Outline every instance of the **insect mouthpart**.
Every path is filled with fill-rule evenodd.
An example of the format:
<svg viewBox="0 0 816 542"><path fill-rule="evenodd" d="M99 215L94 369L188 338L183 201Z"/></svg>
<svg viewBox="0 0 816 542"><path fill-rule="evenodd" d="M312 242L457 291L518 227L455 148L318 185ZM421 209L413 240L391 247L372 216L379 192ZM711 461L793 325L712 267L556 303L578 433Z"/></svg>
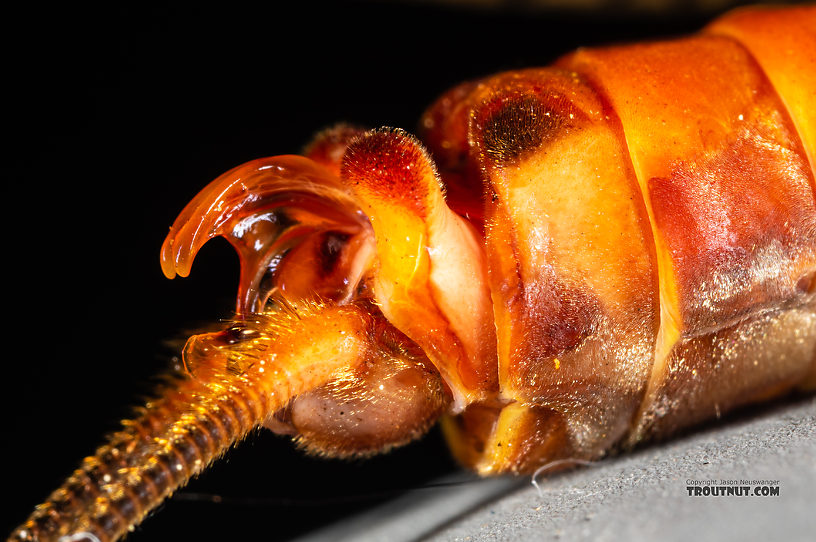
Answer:
<svg viewBox="0 0 816 542"><path fill-rule="evenodd" d="M386 128L367 132L341 125L318 136L307 157L281 156L256 160L229 171L211 183L191 201L176 220L162 248L162 266L166 276L187 275L198 251L208 239L223 235L239 254L241 271L236 312L239 320L249 320L275 305L275 300L295 304L314 301L342 306L363 299L426 354L453 394L455 411L496 389L496 345L483 239L476 227L447 206L436 166L424 147L405 131Z"/></svg>
<svg viewBox="0 0 816 542"><path fill-rule="evenodd" d="M164 273L169 278L188 275L195 255L208 240L221 235L238 251L241 269L236 311L239 318L262 312L273 295L294 302L305 299L318 299L346 303L354 296L372 256L373 240L370 226L350 193L330 171L313 161L299 156L281 156L253 161L229 171L208 185L184 209L174 224L162 248L161 260Z"/></svg>

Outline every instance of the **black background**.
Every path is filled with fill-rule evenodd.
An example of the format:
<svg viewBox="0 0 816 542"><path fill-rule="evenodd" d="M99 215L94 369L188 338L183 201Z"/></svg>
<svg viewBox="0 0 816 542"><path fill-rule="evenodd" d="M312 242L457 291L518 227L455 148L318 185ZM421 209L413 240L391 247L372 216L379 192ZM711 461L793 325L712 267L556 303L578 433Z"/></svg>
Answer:
<svg viewBox="0 0 816 542"><path fill-rule="evenodd" d="M657 14L616 9L588 12L555 12L517 8L485 10L418 4L300 2L257 9L116 7L103 11L34 8L5 14L4 45L4 131L14 142L4 152L5 325L2 337L3 465L3 533L8 533L127 415L154 386L153 376L167 369L173 351L163 344L199 324L229 317L237 282L238 260L222 239L208 244L198 257L190 278L167 281L158 267L159 246L175 216L199 189L225 170L256 157L297 152L314 132L337 121L414 128L423 109L441 92L460 81L501 70L544 64L577 46L684 33L699 28L712 13L682 11ZM304 457L285 440L266 432L252 437L135 530L128 540L196 540L256 538L279 541L417 487L454 468L438 433L395 453L363 462L326 461Z"/></svg>

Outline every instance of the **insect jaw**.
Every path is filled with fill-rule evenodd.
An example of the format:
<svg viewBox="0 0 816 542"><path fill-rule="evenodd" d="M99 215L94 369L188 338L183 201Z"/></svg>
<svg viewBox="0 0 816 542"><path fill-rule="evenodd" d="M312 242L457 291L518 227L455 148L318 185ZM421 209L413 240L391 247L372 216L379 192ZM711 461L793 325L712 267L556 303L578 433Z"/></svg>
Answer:
<svg viewBox="0 0 816 542"><path fill-rule="evenodd" d="M328 166L303 157L282 156L257 160L228 172L205 188L180 214L162 248L162 266L167 277L188 274L196 252L210 238L223 235L240 254L241 272L236 313L239 319L251 319L279 299L292 304L315 299L344 306L364 297L373 301L388 321L424 350L443 377L453 395L455 412L497 390L495 334L483 242L478 230L446 206L441 184L430 156L414 138L401 130L385 129L364 133L347 144L339 179Z"/></svg>
<svg viewBox="0 0 816 542"><path fill-rule="evenodd" d="M166 275L187 274L196 251L212 236L224 236L238 252L242 266L235 323L224 331L192 337L184 350L185 368L196 379L199 365L214 363L233 374L279 371L297 374L305 359L321 359L332 348L332 336L314 331L313 344L326 344L326 352L312 352L287 330L299 319L320 312L324 327L333 325L334 311L355 310L381 330L364 341L369 346L350 356L328 387L316 381L286 396L298 399L266 423L276 432L294 433L309 450L328 455L356 455L372 453L409 441L426 430L453 400L454 410L460 410L482 391L475 386L464 387L459 372L471 351L462 349L461 340L446 341L447 318L441 317L434 301L429 304L438 326L429 330L405 326L406 320L421 321L410 295L418 292L427 301L438 287L429 274L429 260L440 262L460 256L459 244L476 256L481 249L471 228L447 209L429 159L423 166L429 171L433 198L420 216L391 213L387 217L366 205L366 197L347 174L338 179L329 168L305 157L283 156L253 161L222 176L202 191L180 215L163 246L162 260ZM347 428L340 411L364 412L369 430L359 423ZM344 447L336 447L326 435L332 427L345 427ZM276 343L295 340L292 355L280 351ZM384 230L399 233L392 243L382 236ZM407 200L377 194L388 204ZM445 277L447 265L437 264L436 274ZM377 421L383 412L391 412L390 420ZM404 179L403 171L391 171L395 179ZM349 336L360 335L355 329L342 329ZM416 156L424 156L422 149L412 147ZM407 198L422 207L425 201Z"/></svg>
<svg viewBox="0 0 816 542"><path fill-rule="evenodd" d="M299 156L278 156L252 161L226 173L208 185L186 206L173 225L162 247L161 261L164 274L169 278L188 275L195 255L208 240L221 235L238 251L241 268L236 311L240 318L262 312L270 296L277 295L293 301L316 297L327 300L348 301L353 297L371 260L372 242L369 223L349 192L329 170L310 160Z"/></svg>

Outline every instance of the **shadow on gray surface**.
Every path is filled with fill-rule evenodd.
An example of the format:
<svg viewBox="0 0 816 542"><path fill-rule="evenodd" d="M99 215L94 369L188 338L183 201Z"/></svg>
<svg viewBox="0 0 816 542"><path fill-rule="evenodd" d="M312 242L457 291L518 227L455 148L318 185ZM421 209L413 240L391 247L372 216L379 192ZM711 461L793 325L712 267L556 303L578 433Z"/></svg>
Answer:
<svg viewBox="0 0 816 542"><path fill-rule="evenodd" d="M540 480L541 494L529 485L530 477L481 479L466 473L458 473L349 519L299 538L296 542L348 541L375 542L383 541L574 540L794 540L811 540L816 524L811 509L816 477L816 396L794 398L745 410L668 441L645 446L628 453L602 460L591 467L561 472ZM768 481L776 484L752 484L748 487L778 487L779 496L691 496L687 488L696 484L725 481Z"/></svg>
<svg viewBox="0 0 816 542"><path fill-rule="evenodd" d="M344 521L296 539L294 542L350 542L354 541L383 542L421 540L442 528L458 517L465 517L468 513L517 489L525 483L524 479L509 477L484 479L463 471L443 478L425 487L413 490L401 497Z"/></svg>

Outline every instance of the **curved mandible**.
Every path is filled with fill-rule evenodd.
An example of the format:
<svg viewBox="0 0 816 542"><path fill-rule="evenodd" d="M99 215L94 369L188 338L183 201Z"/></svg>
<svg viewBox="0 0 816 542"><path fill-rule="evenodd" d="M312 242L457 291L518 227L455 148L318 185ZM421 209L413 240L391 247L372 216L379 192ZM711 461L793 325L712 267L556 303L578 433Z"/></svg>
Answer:
<svg viewBox="0 0 816 542"><path fill-rule="evenodd" d="M207 241L218 236L226 238L239 254L241 269L237 306L237 315L242 316L262 310L269 296L280 291L281 258L287 253L306 243L310 255L336 251L349 246L354 253L368 253L363 249L365 242L359 238L368 228L368 223L351 194L329 170L311 160L300 156L285 155L254 160L229 171L210 183L187 205L173 224L161 250L161 263L164 274L169 278L189 275L195 255ZM331 297L348 298L348 291L327 294L309 278L290 271L290 287L294 297L306 297L310 294L323 294ZM346 271L352 275L343 281L344 290L353 290L362 275L361 266L353 264L354 256L349 256Z"/></svg>

